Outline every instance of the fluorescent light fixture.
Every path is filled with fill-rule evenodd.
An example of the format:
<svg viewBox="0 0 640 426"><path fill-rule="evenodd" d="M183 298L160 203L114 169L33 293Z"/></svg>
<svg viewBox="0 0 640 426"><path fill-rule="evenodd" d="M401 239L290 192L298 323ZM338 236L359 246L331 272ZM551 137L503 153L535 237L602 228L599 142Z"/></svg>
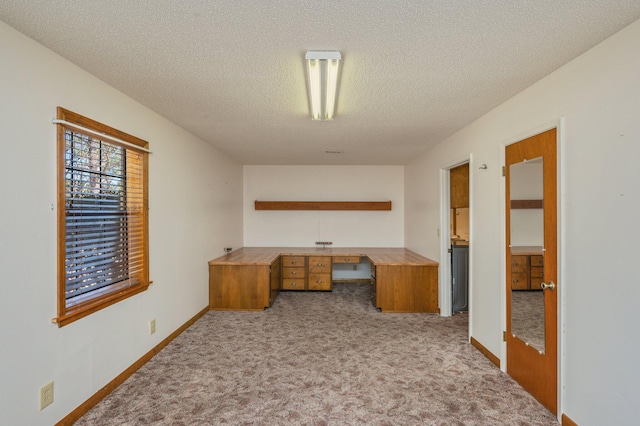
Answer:
<svg viewBox="0 0 640 426"><path fill-rule="evenodd" d="M315 51L308 51L305 56L307 64L307 73L312 119L315 120L332 120L334 116L336 103L337 91L337 82L341 57L340 52Z"/></svg>

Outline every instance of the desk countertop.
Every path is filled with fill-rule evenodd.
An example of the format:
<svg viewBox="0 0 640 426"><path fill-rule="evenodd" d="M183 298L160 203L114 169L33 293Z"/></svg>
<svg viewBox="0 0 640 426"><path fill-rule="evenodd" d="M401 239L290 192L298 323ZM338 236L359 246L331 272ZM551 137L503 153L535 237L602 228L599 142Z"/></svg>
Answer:
<svg viewBox="0 0 640 426"><path fill-rule="evenodd" d="M540 246L513 246L509 249L511 250L511 255L543 255L543 248Z"/></svg>
<svg viewBox="0 0 640 426"><path fill-rule="evenodd" d="M438 266L438 262L434 261L405 248L375 248L359 247L333 248L293 247L244 247L210 261L208 265L269 265L280 256L294 255L303 256L357 256L366 257L375 265L405 265Z"/></svg>

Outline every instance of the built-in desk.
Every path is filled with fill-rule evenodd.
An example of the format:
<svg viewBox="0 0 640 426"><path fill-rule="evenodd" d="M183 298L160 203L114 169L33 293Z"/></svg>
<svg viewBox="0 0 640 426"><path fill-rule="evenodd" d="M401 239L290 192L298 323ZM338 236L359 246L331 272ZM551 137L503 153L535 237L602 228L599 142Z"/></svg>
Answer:
<svg viewBox="0 0 640 426"><path fill-rule="evenodd" d="M538 246L510 246L511 256L511 290L529 290L542 291L541 284L543 280L544 268L544 263L543 248Z"/></svg>
<svg viewBox="0 0 640 426"><path fill-rule="evenodd" d="M209 262L210 309L223 310L262 310L272 305L282 286L282 267L281 258L285 256L326 257L328 262L335 258L359 257L368 259L372 268L372 304L384 312L438 312L438 263L404 248L329 248L325 249L272 247L245 247L213 260Z"/></svg>

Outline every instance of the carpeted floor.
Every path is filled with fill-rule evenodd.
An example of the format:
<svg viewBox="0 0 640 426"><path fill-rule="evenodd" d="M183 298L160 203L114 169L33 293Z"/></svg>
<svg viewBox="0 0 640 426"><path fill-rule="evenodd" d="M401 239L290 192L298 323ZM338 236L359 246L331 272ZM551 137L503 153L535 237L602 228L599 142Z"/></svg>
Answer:
<svg viewBox="0 0 640 426"><path fill-rule="evenodd" d="M503 373L467 342L467 315L448 317L426 314L381 314L369 302L370 287L366 285L336 284L332 293L305 293L281 292L272 308L256 313L211 311L182 334L80 420L75 425L216 425L220 424L265 425L558 425L557 420L507 375Z"/></svg>

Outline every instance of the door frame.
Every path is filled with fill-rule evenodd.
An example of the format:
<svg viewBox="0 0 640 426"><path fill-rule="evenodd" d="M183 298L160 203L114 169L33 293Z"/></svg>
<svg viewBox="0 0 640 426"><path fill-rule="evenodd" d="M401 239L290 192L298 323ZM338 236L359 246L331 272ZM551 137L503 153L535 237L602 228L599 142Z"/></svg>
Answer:
<svg viewBox="0 0 640 426"><path fill-rule="evenodd" d="M444 165L440 169L440 227L438 231L440 239L440 259L442 259L439 268L439 303L441 316L451 316L452 304L452 286L451 255L448 251L450 247L450 237L449 233L450 225L450 181L449 174L450 170L458 166L468 163L470 168L469 175L469 270L468 278L469 280L469 291L468 295L469 305L469 338L471 337L472 323L472 296L473 292L472 279L472 273L473 265L472 261L473 239L473 193L472 189L473 175L471 172L473 165L473 154L468 154Z"/></svg>
<svg viewBox="0 0 640 426"><path fill-rule="evenodd" d="M565 326L565 312L563 308L565 304L565 271L563 267L565 236L563 232L566 215L563 202L565 191L564 157L563 155L566 137L566 130L565 117L561 116L556 119L544 123L504 139L500 145L500 163L502 168L506 162L505 150L507 146L544 132L553 128L557 128L556 139L557 219L557 280L563 284L557 287L558 296L557 301L557 417L560 422L564 407L563 403L566 399L564 389L564 368L565 358L562 353L566 339ZM506 237L506 204L501 202L500 215L501 252L500 256L501 276L501 335L506 332L507 327L506 296L506 258L505 254L507 246ZM507 374L507 349L506 340L502 339L500 361L500 369ZM500 200L506 200L506 180L503 174L500 183Z"/></svg>

